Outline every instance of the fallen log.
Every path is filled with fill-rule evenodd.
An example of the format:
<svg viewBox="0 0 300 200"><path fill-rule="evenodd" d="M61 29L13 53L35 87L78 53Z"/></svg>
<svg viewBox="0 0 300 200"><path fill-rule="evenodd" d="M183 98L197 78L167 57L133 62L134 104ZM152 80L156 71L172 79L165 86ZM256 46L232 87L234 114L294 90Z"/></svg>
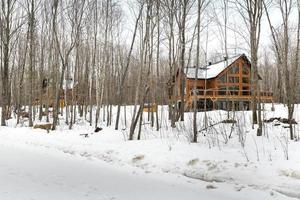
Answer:
<svg viewBox="0 0 300 200"><path fill-rule="evenodd" d="M264 122L266 123L270 123L276 121L278 121L284 124L289 124L289 120L286 118L277 117L273 117L269 119L265 119ZM291 124L298 124L295 119L291 119Z"/></svg>

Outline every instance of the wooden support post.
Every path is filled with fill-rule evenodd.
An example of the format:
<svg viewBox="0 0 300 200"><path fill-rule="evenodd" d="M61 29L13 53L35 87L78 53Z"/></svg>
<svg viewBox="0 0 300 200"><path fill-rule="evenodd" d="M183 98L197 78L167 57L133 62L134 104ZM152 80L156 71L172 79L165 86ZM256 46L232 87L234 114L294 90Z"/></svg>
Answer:
<svg viewBox="0 0 300 200"><path fill-rule="evenodd" d="M272 104L271 111L275 111L274 103L272 99Z"/></svg>

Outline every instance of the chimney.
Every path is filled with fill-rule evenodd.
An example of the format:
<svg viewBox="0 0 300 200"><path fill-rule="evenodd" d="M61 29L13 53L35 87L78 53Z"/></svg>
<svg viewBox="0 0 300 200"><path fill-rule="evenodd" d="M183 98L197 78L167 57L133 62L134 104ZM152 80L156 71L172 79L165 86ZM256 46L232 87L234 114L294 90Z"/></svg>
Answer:
<svg viewBox="0 0 300 200"><path fill-rule="evenodd" d="M208 66L211 66L212 64L212 62L208 62Z"/></svg>
<svg viewBox="0 0 300 200"><path fill-rule="evenodd" d="M227 57L225 55L224 57L224 61L227 61Z"/></svg>

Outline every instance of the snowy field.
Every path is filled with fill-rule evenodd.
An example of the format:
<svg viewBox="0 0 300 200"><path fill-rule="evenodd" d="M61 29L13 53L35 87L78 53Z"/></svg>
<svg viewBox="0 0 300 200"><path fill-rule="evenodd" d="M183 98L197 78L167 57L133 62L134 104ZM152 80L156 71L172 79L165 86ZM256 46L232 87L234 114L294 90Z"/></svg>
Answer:
<svg viewBox="0 0 300 200"><path fill-rule="evenodd" d="M159 108L160 131L155 131L155 127L151 127L147 119L147 113L145 113L142 129L142 140L126 141L133 107L127 107L127 124L123 114L120 123L122 130L116 132L113 126L105 128L105 122L99 123L103 130L93 134L93 130L84 119L78 118L73 130L68 130L67 126L63 125L63 116L58 130L48 133L44 130L34 129L26 127L27 121L16 127L16 119L11 119L8 123L8 127L0 127L0 200L99 200L113 199L117 200L154 199L167 199L178 200L187 199L228 200L235 199L239 200L266 199L300 199L300 142L288 140L289 134L285 124L276 121L264 124L264 134L261 138L256 136L256 130L251 127L251 112L236 112L232 117L238 122L234 125L230 124L218 123L226 118L226 111L214 111L208 112L208 125L217 124L199 133L199 144L189 143L192 131L192 113L185 113L185 122L178 122L175 128L171 129L167 117L167 107ZM263 113L265 120L274 117L286 117L286 108L282 105L275 105L275 112L271 112L271 105L266 105ZM198 113L199 125L199 130L203 129L204 113ZM295 120L300 123L300 107L296 107ZM299 134L300 126L295 124L295 132ZM90 134L86 138L79 134Z"/></svg>

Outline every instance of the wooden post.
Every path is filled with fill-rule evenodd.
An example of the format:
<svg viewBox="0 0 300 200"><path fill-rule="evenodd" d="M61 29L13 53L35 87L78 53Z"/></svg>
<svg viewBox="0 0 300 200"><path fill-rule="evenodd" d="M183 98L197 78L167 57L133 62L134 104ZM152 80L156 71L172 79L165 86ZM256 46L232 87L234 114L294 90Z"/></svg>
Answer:
<svg viewBox="0 0 300 200"><path fill-rule="evenodd" d="M272 99L272 104L271 111L275 111L274 103Z"/></svg>

